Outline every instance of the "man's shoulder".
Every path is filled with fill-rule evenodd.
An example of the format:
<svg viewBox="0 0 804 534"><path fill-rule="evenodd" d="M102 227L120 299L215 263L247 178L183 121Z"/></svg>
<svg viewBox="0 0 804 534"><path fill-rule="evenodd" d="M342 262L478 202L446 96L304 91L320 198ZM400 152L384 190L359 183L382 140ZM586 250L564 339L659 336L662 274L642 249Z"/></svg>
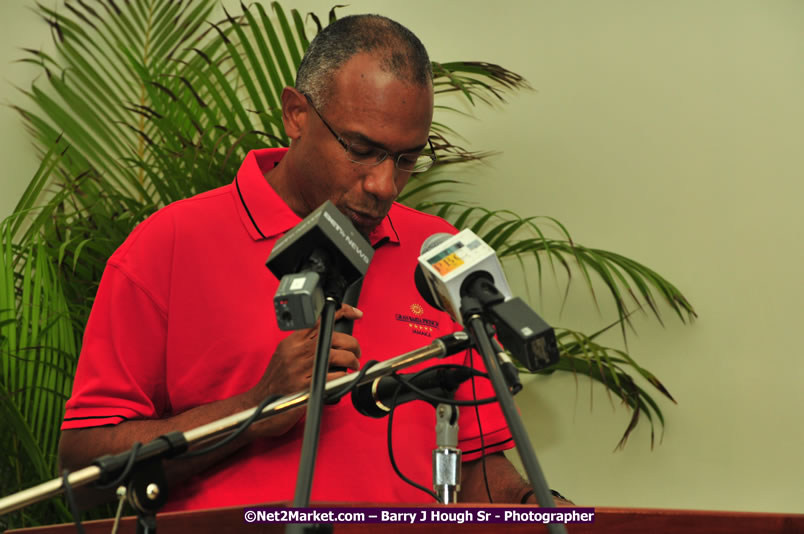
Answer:
<svg viewBox="0 0 804 534"><path fill-rule="evenodd" d="M228 184L217 188L197 194L191 197L176 201L162 208L153 214L152 217L162 214L167 214L175 219L180 219L188 217L194 217L200 213L206 214L207 216L214 215L222 209L228 212L232 205L232 184ZM204 221L194 221L197 223Z"/></svg>
<svg viewBox="0 0 804 534"><path fill-rule="evenodd" d="M115 252L109 260L113 263L121 261L135 249L145 252L164 251L168 249L178 233L183 233L189 230L203 234L210 228L218 226L220 218L231 216L233 203L231 199L231 185L227 185L184 199L178 200L159 209L136 226L123 243Z"/></svg>

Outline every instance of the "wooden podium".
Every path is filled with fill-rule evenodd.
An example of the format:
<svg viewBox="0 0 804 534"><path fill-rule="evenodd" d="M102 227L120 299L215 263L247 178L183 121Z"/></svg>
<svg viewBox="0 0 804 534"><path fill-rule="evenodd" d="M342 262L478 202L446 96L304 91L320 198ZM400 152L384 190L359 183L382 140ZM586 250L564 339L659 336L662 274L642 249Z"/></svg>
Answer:
<svg viewBox="0 0 804 534"><path fill-rule="evenodd" d="M595 521L590 524L567 524L567 532L574 534L653 534L676 533L703 534L804 534L804 514L785 514L649 509L595 508ZM245 523L243 506L215 509L164 513L157 516L158 534L200 534L225 532L282 534L285 528L283 524ZM547 528L539 523L389 524L334 524L334 534L407 533L430 533L437 530L442 534L457 533L536 533L547 532ZM64 534L77 532L73 524L64 524L7 531L7 534ZM111 532L112 520L83 522L86 534L107 534ZM135 517L122 518L119 533L134 534L136 530ZM352 507L384 507L379 505L361 504L316 503L315 508ZM477 508L509 508L513 505L478 505ZM385 505L385 508L397 508L405 505ZM523 508L539 509L535 506Z"/></svg>

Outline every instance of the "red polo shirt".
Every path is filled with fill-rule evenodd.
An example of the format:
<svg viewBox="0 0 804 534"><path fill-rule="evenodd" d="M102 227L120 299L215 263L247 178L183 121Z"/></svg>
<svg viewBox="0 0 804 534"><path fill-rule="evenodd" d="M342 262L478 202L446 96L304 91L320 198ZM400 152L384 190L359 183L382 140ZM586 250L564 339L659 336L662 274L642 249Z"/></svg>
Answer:
<svg viewBox="0 0 804 534"><path fill-rule="evenodd" d="M67 403L63 430L121 423L126 420L161 418L247 391L260 379L279 341L289 334L278 330L272 304L278 281L264 265L276 240L300 221L262 176L283 157L285 149L267 149L249 153L232 184L169 205L140 224L107 263L86 330L71 397ZM415 289L413 272L422 242L432 233L456 230L443 220L394 203L389 215L369 238L377 248L364 281L358 305L365 315L355 323L353 334L361 344L362 360L384 360L425 345L457 328L447 315L427 305ZM312 496L315 501L396 502L428 502L429 497L400 480L391 468L386 445L386 421L360 416L346 399L324 409ZM173 491L167 509L191 509L292 500L299 461L303 424L298 424L281 438L257 440ZM394 419L394 454L403 473L428 488L431 484L431 451L435 446L434 409L418 400L399 407ZM509 449L513 444L497 405L480 407L486 451ZM461 407L460 436L465 461L479 457L480 440L475 409ZM477 380L478 397L492 396L487 380ZM421 365L465 362L463 354ZM458 398L472 399L470 382L458 391Z"/></svg>

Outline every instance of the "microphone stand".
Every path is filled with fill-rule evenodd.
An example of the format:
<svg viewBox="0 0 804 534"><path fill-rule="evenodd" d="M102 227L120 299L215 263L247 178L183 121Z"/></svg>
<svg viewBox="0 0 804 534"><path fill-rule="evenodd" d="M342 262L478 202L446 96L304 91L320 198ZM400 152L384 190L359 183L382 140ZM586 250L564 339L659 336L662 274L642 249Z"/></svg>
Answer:
<svg viewBox="0 0 804 534"><path fill-rule="evenodd" d="M144 461L151 461L151 465L158 465L161 459L175 456L191 446L203 445L217 438L224 438L255 414L255 406L184 432L173 432L156 438L140 447L130 472L136 472ZM470 345L469 336L463 332L457 332L437 339L428 345L395 357L373 366L359 378L355 375L347 375L326 383L326 392L332 396L344 394L344 390L358 386L433 358L442 358L467 349ZM74 489L99 481L108 482L118 475L130 462L132 447L129 451L96 459L93 464L67 474L68 484ZM0 497L0 516L64 493L64 477L58 477L8 496ZM302 391L286 395L267 404L255 420L267 418L305 405L310 397L310 391ZM142 480L138 483L143 489L147 500L161 506L167 499L167 488L159 485L160 476L151 474L151 480ZM146 511L147 516L153 516L158 509ZM128 492L129 502L134 498L133 492ZM127 484L129 480L120 480L121 485ZM157 488L149 487L153 483L157 483Z"/></svg>
<svg viewBox="0 0 804 534"><path fill-rule="evenodd" d="M499 403L515 443L516 447L534 491L537 501L541 507L555 508L555 503L537 459L502 372L483 317L483 307L478 299L471 297L462 297L461 312L465 324L481 355ZM553 534L566 534L566 530L563 524L549 523L546 528Z"/></svg>
<svg viewBox="0 0 804 534"><path fill-rule="evenodd" d="M304 508L309 506L316 458L318 449L321 420L323 410L326 381L329 365L329 359L336 312L340 305L340 299L332 296L327 296L322 310L311 384L305 423L297 482L292 507L297 508ZM286 528L286 534L294 534L308 532L332 532L332 524L307 525L303 524L288 524Z"/></svg>
<svg viewBox="0 0 804 534"><path fill-rule="evenodd" d="M458 447L458 423L459 407L441 403L436 406L436 447L433 451L433 486L441 504L456 504L461 484L461 464L462 452Z"/></svg>

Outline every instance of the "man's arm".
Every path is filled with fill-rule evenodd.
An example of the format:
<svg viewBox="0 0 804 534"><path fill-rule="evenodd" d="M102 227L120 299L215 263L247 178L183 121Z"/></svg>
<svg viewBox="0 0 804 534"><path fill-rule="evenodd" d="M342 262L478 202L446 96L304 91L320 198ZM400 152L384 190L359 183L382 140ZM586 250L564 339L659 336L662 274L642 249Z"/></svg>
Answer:
<svg viewBox="0 0 804 534"><path fill-rule="evenodd" d="M262 377L252 389L233 397L193 408L175 416L160 419L130 420L117 425L63 430L59 445L60 468L73 470L88 466L96 457L123 452L137 442L145 443L163 434L174 431L185 431L255 406L269 396L295 393L309 388L317 338L317 327L292 333L279 343ZM237 440L212 454L190 460L172 461L168 470L169 481L175 482L199 472L229 455L257 437L275 437L284 434L300 419L305 409L302 407L255 423ZM358 370L360 350L356 338L336 331L333 335L329 364ZM336 318L358 319L363 313L349 306L344 306L336 314ZM345 373L329 373L328 379L333 379ZM86 503L97 500L96 497L87 497Z"/></svg>
<svg viewBox="0 0 804 534"><path fill-rule="evenodd" d="M174 417L150 420L131 420L116 425L64 430L59 441L59 457L60 469L77 470L90 464L94 459L107 454L116 454L128 450L135 442L146 443L161 435L174 431L185 431L254 406L247 400L248 396L245 394L197 407ZM178 459L165 464L165 473L171 486L217 463L248 443L258 435L280 435L299 418L303 408L295 410L257 422L236 440L217 450L203 456L185 460ZM113 498L115 488L101 491L89 486L76 490L76 498L81 509L89 509Z"/></svg>
<svg viewBox="0 0 804 534"><path fill-rule="evenodd" d="M496 452L485 456L485 461L488 484L493 502L498 503L506 503L521 504L523 498L533 487L523 478L502 452ZM489 502L483 470L483 460L480 459L463 463L462 469L461 490L459 494L459 502ZM572 503L555 497L555 504L560 505L572 505ZM531 493L526 500L527 504L537 504L535 496Z"/></svg>
<svg viewBox="0 0 804 534"><path fill-rule="evenodd" d="M175 431L186 431L257 405L256 398L251 391L228 399L196 407L181 414L163 419L131 420L116 425L64 430L59 443L59 460L62 469L74 470L89 465L91 461L100 456L119 453L128 449L136 442L146 443L161 435ZM301 410L297 409L256 423L237 442L239 446L228 451L230 453L259 435L270 436L279 436L290 428L301 415ZM194 465L196 472L201 464L209 465L209 458L202 457L195 460L181 463Z"/></svg>

